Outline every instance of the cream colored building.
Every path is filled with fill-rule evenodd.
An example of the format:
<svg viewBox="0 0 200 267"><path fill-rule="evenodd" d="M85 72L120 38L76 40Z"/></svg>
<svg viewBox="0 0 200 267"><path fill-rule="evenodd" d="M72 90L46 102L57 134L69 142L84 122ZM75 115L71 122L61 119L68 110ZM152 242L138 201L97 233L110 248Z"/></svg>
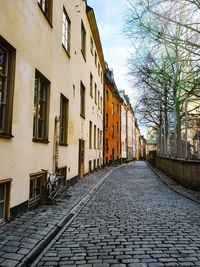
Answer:
<svg viewBox="0 0 200 267"><path fill-rule="evenodd" d="M64 0L54 1L30 0L10 1L0 0L0 165L0 189L3 193L0 202L0 220L15 214L37 203L46 174L41 168L52 172L56 169L64 175L63 185L74 178L82 176L102 164L103 98L103 73L105 69L103 53L98 30L93 10L82 0Z"/></svg>
<svg viewBox="0 0 200 267"><path fill-rule="evenodd" d="M121 142L122 160L125 161L132 161L135 157L136 152L135 137L135 117L128 95L126 95L124 90L119 91L119 92L122 99L123 100L121 106Z"/></svg>

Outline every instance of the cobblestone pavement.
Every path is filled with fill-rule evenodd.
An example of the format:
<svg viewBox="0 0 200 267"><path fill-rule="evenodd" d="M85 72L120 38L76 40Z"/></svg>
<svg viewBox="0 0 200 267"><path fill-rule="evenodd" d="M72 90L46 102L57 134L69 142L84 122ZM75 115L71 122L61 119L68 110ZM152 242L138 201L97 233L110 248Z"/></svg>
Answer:
<svg viewBox="0 0 200 267"><path fill-rule="evenodd" d="M77 183L61 194L61 197L57 200L56 205L42 206L36 209L27 212L22 215L14 220L10 222L0 226L0 266L16 266L28 255L35 249L37 245L45 239L49 233L51 233L56 229L57 225L82 198L100 181L103 176L109 172L112 168L106 168L102 170L86 176Z"/></svg>
<svg viewBox="0 0 200 267"><path fill-rule="evenodd" d="M127 165L113 172L72 222L59 237L55 238L55 243L48 247L41 256L34 266L58 266L105 267L110 266L123 267L128 266L132 267L191 266L200 266L200 205L180 195L173 191L157 178L150 168L143 162L135 162Z"/></svg>

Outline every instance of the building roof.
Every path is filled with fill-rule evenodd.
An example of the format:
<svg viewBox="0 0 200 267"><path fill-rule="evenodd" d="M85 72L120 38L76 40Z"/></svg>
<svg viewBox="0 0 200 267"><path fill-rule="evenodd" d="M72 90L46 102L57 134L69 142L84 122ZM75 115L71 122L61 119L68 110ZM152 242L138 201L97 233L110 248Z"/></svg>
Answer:
<svg viewBox="0 0 200 267"><path fill-rule="evenodd" d="M93 8L88 5L86 7L86 11L88 19L90 25L94 40L97 50L97 52L99 56L100 62L104 73L106 69L104 57L103 50L102 46L99 32L96 20L95 14ZM87 5L87 0L86 3Z"/></svg>
<svg viewBox="0 0 200 267"><path fill-rule="evenodd" d="M109 68L107 63L105 63L106 68L105 77L105 82L106 82L111 86L113 93L117 96L121 103L122 99L123 98L121 98L117 87L114 79L114 75L113 70Z"/></svg>

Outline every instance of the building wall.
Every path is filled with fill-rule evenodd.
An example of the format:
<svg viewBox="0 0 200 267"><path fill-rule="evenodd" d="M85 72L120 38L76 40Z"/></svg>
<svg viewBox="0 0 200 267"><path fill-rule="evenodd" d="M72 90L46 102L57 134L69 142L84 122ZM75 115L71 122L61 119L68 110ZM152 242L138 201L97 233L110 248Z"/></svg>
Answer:
<svg viewBox="0 0 200 267"><path fill-rule="evenodd" d="M127 135L128 149L128 161L132 161L133 159L133 134L134 136L133 127L133 114L132 109L128 104L127 120L127 129L128 137Z"/></svg>
<svg viewBox="0 0 200 267"><path fill-rule="evenodd" d="M135 114L133 114L133 121L132 125L133 135L132 134L133 142L133 159L137 158L136 157L136 135L135 120Z"/></svg>
<svg viewBox="0 0 200 267"><path fill-rule="evenodd" d="M120 117L121 109L121 105L119 96L117 96L114 92L112 87L109 83L105 81L105 92L104 97L105 101L104 114L104 123L106 119L105 117L107 113L108 115L108 126L107 128L105 124L104 131L104 140L105 144L104 149L104 162L105 164L110 162L111 164L113 161L113 148L114 150L114 161L120 161L121 157L121 131L120 133L121 125L121 115ZM106 148L106 138L108 141L108 151ZM114 127L114 137L112 134L112 127ZM114 103L114 112L112 112L112 106ZM107 92L109 96L107 100L106 96ZM117 130L117 123L118 125L118 133ZM118 105L118 110L117 108Z"/></svg>
<svg viewBox="0 0 200 267"><path fill-rule="evenodd" d="M140 144L140 131L137 125L136 127L136 160L139 160L140 158L140 153L141 149Z"/></svg>
<svg viewBox="0 0 200 267"><path fill-rule="evenodd" d="M89 149L88 139L89 123L90 119L102 132L103 128L103 115L94 102L90 95L90 71L92 73L98 89L103 99L103 84L94 61L94 57L90 50L90 37L92 34L89 23L87 18L85 1L79 0L75 3L71 0L65 0L53 1L53 27L50 26L44 15L38 5L37 1L24 0L16 1L8 1L0 0L0 33L16 50L16 61L14 95L12 130L13 138L7 139L0 138L0 160L1 164L0 173L0 180L12 178L10 205L11 208L29 199L29 194L30 174L38 172L43 168L52 171L54 168L53 159L55 117L60 115L60 95L61 93L68 98L69 102L68 135L68 146L59 146L59 156L58 163L59 167L67 166L67 179L70 179L78 175L78 165L79 139L85 140L85 153L84 172L88 173L88 161L103 157L102 150L93 149ZM50 88L49 135L47 144L33 142L33 116L34 94L35 69L39 70L51 83ZM63 5L71 21L71 48L69 57L62 46L62 25ZM86 89L85 119L80 117L80 81L82 81ZM81 42L81 19L83 22L87 33L86 38L86 59L85 61L80 50Z"/></svg>
<svg viewBox="0 0 200 267"><path fill-rule="evenodd" d="M124 99L123 102L121 106L121 147L122 159L126 160L127 158L127 108L124 102Z"/></svg>

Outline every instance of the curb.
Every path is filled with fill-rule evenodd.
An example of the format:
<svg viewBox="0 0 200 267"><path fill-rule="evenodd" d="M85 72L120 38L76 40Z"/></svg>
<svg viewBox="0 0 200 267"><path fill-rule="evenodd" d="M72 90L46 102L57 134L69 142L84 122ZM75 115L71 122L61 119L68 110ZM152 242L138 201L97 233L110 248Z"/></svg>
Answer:
<svg viewBox="0 0 200 267"><path fill-rule="evenodd" d="M161 181L171 189L182 196L186 198L199 204L200 204L200 200L199 200L185 192L183 192L180 188L180 190L171 185L165 180L157 169L152 166L147 162L146 161L146 165L155 173L157 177L159 177ZM176 184L179 186L182 186L178 184ZM172 179L170 178L168 177L168 179Z"/></svg>
<svg viewBox="0 0 200 267"><path fill-rule="evenodd" d="M17 263L17 267L36 266L41 257L45 254L46 250L52 246L60 236L77 216L83 208L98 190L105 181L107 177L111 175L112 172L119 168L125 167L125 163L111 170L101 178L101 179L89 192L85 194L81 200L63 217L53 228L33 249L18 265Z"/></svg>

